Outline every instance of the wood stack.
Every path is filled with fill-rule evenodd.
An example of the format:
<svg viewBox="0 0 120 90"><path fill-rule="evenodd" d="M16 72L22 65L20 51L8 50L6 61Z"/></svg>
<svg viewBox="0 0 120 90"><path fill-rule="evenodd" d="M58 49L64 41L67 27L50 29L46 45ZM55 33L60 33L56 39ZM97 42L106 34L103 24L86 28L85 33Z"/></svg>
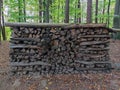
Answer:
<svg viewBox="0 0 120 90"><path fill-rule="evenodd" d="M111 65L108 52L109 48L110 38L109 33L109 29L105 28L105 25L98 24L70 25L57 25L59 26L52 24L53 25L48 24L48 26L42 25L41 24L36 27L35 25L13 24L6 25L12 27L13 32L12 35L10 48L10 60L11 70L13 74L24 75L25 74L33 75L54 74L80 73L83 72L109 71L111 67Z"/></svg>

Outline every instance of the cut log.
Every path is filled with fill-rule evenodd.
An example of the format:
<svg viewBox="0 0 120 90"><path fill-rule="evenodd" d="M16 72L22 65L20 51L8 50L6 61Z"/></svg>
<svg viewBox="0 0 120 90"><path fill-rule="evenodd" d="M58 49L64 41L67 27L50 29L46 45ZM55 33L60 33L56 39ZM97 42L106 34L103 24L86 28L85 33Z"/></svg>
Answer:
<svg viewBox="0 0 120 90"><path fill-rule="evenodd" d="M44 62L39 61L37 62L25 63L19 62L21 63L15 62L11 62L10 65L13 66L26 66L39 65L45 65L50 66L52 65Z"/></svg>
<svg viewBox="0 0 120 90"><path fill-rule="evenodd" d="M85 51L91 51L89 50L94 51L100 51L109 50L109 48L87 48L85 49L81 48L78 50Z"/></svg>
<svg viewBox="0 0 120 90"><path fill-rule="evenodd" d="M90 38L92 37L97 38L95 37L103 38L107 38L105 37L110 38L110 35L86 35L84 36L79 36L82 38Z"/></svg>
<svg viewBox="0 0 120 90"><path fill-rule="evenodd" d="M81 42L80 45L90 45L101 44L105 44L111 42L109 41L93 41L89 42Z"/></svg>
<svg viewBox="0 0 120 90"><path fill-rule="evenodd" d="M76 60L75 62L81 64L79 63L83 64L81 63L86 64L111 64L113 62L107 61L92 61L94 62L88 61L80 61Z"/></svg>
<svg viewBox="0 0 120 90"><path fill-rule="evenodd" d="M34 45L17 45L13 44L15 45L10 45L10 48L36 48L41 49L41 47Z"/></svg>

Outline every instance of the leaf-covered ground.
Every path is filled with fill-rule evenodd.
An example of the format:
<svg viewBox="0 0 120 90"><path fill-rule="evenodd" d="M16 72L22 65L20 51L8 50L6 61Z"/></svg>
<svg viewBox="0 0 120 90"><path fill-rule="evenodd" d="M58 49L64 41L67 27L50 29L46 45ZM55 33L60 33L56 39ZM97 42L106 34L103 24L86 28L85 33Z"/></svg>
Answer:
<svg viewBox="0 0 120 90"><path fill-rule="evenodd" d="M48 75L44 76L40 76L30 77L31 76L15 77L9 76L9 42L5 41L7 42L2 42L2 44L0 46L0 90L120 90L120 71L113 70L111 73L103 73L87 74L83 74L59 75L51 75L53 76ZM116 40L116 41L111 40L110 51L110 53L111 61L116 62L120 62L120 40Z"/></svg>

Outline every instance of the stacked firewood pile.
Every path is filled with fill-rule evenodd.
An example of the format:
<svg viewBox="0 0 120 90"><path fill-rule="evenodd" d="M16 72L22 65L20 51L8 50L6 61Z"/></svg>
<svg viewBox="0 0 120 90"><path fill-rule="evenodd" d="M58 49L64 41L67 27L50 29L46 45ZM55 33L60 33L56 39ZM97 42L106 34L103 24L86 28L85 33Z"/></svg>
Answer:
<svg viewBox="0 0 120 90"><path fill-rule="evenodd" d="M111 65L108 52L109 48L109 40L110 38L109 33L109 29L105 28L105 25L100 24L96 24L72 25L53 25L55 24L50 25L50 24L46 25L38 24L40 25L22 24L8 24L8 26L12 27L13 32L12 35L10 42L11 42L10 48L10 62L11 70L12 74L25 75L27 74L32 75L56 74L80 73L85 72L83 73L92 72L98 72L109 71L111 67Z"/></svg>

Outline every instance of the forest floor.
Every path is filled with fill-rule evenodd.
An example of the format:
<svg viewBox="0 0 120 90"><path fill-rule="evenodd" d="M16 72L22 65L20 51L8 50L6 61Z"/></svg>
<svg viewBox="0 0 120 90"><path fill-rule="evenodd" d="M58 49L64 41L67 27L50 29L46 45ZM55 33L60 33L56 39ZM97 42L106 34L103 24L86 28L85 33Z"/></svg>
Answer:
<svg viewBox="0 0 120 90"><path fill-rule="evenodd" d="M120 71L118 70L114 70L110 73L102 73L90 74L86 74L62 75L56 75L48 76L50 75L42 76L38 76L32 77L28 76L18 77L11 77L9 74L9 42L5 41L6 42L2 42L2 44L0 46L0 90L120 90ZM110 51L110 57L112 62L120 62L120 40L114 40L116 41L111 40Z"/></svg>

